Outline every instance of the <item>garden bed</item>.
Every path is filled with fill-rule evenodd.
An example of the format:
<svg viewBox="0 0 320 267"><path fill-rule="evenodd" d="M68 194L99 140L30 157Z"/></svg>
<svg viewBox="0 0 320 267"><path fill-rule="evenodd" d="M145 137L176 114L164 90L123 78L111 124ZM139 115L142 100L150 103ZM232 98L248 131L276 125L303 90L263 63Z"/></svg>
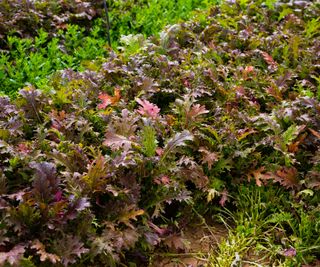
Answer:
<svg viewBox="0 0 320 267"><path fill-rule="evenodd" d="M0 264L18 266L144 266L157 262L161 255L197 253L206 266L237 266L243 264L269 266L317 266L320 257L319 218L320 159L319 16L320 5L317 1L290 3L271 1L226 1L205 12L201 12L191 20L166 27L159 35L146 38L141 34L123 37L119 51L108 49L108 56L87 62L81 71L66 69L54 73L41 88L29 85L20 90L15 98L0 96L0 189L1 195ZM190 237L190 228L199 218L206 231L194 232L194 238L206 236L211 240L217 235L210 227L221 224L228 228L228 235L223 234L216 247L195 248L195 252L187 246L188 241L196 244Z"/></svg>

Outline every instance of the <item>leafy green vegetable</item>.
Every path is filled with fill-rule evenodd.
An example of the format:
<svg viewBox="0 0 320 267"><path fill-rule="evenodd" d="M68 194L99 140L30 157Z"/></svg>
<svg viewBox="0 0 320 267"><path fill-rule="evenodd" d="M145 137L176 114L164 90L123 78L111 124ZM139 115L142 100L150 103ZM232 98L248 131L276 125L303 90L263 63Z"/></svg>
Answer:
<svg viewBox="0 0 320 267"><path fill-rule="evenodd" d="M145 39L131 50L131 44L118 52L110 50L107 58L102 57L99 63L89 62L78 72L76 66L83 54L79 52L77 58L69 55L74 42L79 45L78 37L84 37L81 27L71 26L61 37L65 40L61 57L75 69L64 69L47 78L46 83L27 86L19 91L16 98L0 96L0 230L1 264L45 266L49 265L80 266L114 266L119 262L129 265L130 261L140 266L148 265L149 251L167 244L192 220L201 216L212 218L219 213L229 215L224 221L234 218L234 228L229 240L221 242L220 256L211 261L230 266L236 257L238 262L251 253L249 246L257 250L260 246L270 259L270 266L285 262L295 266L314 263L318 256L319 238L320 103L317 94L318 89L317 34L308 39L305 30L306 23L316 18L319 8L318 3L308 2L301 13L297 8L297 1L281 4L275 3L271 9L262 1L246 1L227 1L187 22L166 27L160 35ZM17 79L26 74L15 71L15 64L22 64L36 83L40 63L45 71L51 71L43 59L49 57L43 49L45 44L51 44L53 54L59 42L42 31L35 41L11 37L9 44L17 49L12 51L30 58L26 61L2 59L8 73ZM177 243L175 248L183 248Z"/></svg>

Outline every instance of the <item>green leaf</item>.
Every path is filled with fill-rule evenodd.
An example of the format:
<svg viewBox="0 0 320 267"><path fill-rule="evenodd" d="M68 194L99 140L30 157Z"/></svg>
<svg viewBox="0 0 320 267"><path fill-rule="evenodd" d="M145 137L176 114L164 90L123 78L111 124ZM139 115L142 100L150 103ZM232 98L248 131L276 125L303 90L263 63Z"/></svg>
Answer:
<svg viewBox="0 0 320 267"><path fill-rule="evenodd" d="M313 191L310 189L306 189L301 191L296 195L298 196L302 195L309 196L313 196L314 195L314 191Z"/></svg>
<svg viewBox="0 0 320 267"><path fill-rule="evenodd" d="M296 138L299 133L299 127L296 125L291 125L282 135L284 144L288 145L289 144Z"/></svg>
<svg viewBox="0 0 320 267"><path fill-rule="evenodd" d="M144 154L148 157L151 157L155 155L157 146L156 132L152 126L145 126L142 131L142 140L143 150Z"/></svg>

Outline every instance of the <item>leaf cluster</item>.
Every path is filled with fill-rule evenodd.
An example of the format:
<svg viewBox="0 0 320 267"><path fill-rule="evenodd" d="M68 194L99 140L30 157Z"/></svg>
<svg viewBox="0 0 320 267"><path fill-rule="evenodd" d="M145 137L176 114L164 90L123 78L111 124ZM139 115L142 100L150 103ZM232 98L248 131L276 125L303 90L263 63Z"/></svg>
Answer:
<svg viewBox="0 0 320 267"><path fill-rule="evenodd" d="M66 266L76 264L112 266L115 261L124 261L125 256L146 253L176 234L195 214L212 214L213 207L230 205L228 197L242 184L252 183L262 187L275 185L292 194L301 205L320 206L317 197L307 200L299 192L318 192L320 187L319 173L320 113L317 55L319 33L315 32L310 36L309 22L315 18L320 5L312 2L306 5L303 12L287 3L265 5L262 1L231 1L222 4L188 22L167 27L158 37L142 40L134 51L124 46L120 53L112 52L99 70L86 69L83 73L67 69L55 74L50 81L51 90L47 92L29 86L19 91L19 96L14 100L4 97L0 97L0 184L1 196L0 261L15 265L28 259L39 265L58 264ZM315 231L306 231L310 244L317 244L310 235ZM299 231L298 225L291 225L291 231ZM139 260L147 259L143 254Z"/></svg>
<svg viewBox="0 0 320 267"><path fill-rule="evenodd" d="M76 70L82 70L86 68L98 68L89 61L108 56L107 49L105 14L102 0L98 1L21 1L15 0L13 1L1 1L0 9L0 91L12 97L25 85L31 84L44 90L48 82L48 76L58 70L69 68ZM179 19L186 19L190 17L194 9L205 8L217 1L213 0L207 1L199 0L179 1L175 3L168 1L153 1L148 4L144 1L128 1L118 0L116 1L107 1L110 15L112 47L116 47L121 41L121 36L130 34L141 33L146 36L158 33L166 24L175 22Z"/></svg>

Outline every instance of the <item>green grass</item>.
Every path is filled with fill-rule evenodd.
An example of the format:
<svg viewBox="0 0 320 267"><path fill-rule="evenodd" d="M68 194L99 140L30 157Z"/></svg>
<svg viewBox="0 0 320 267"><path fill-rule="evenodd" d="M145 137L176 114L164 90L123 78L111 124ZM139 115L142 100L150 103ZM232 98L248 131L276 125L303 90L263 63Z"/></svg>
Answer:
<svg viewBox="0 0 320 267"><path fill-rule="evenodd" d="M219 245L217 250L212 253L209 260L212 267L217 267L239 266L242 264L249 264L249 266L300 266L311 262L317 259L315 255L320 248L319 227L320 212L319 207L310 206L305 208L302 203L311 203L317 201L317 197L310 192L304 191L293 196L287 192L280 188L277 189L273 187L263 188L248 185L239 187L238 194L234 196L234 202L237 206L232 211L227 209L222 210L218 216L223 223L229 228L229 235ZM290 256L290 251L295 254Z"/></svg>

